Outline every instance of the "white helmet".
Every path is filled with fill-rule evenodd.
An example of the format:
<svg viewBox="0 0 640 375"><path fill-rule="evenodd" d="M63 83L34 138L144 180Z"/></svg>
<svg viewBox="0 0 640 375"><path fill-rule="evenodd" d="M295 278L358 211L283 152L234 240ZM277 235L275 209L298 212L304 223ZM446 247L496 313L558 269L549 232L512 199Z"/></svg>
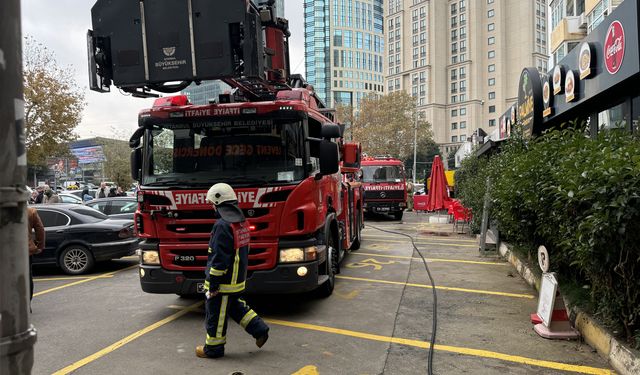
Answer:
<svg viewBox="0 0 640 375"><path fill-rule="evenodd" d="M213 203L214 205L218 205L225 202L232 201L237 201L237 197L232 187L225 183L217 183L210 188L207 193L206 198L207 202Z"/></svg>

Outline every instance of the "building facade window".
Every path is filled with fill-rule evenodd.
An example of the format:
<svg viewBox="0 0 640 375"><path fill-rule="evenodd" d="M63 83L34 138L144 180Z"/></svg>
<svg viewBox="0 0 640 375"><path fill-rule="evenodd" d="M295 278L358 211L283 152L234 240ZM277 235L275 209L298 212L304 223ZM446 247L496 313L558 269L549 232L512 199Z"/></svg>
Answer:
<svg viewBox="0 0 640 375"><path fill-rule="evenodd" d="M495 29L495 23L489 23L487 27L487 30L490 31L494 31Z"/></svg>
<svg viewBox="0 0 640 375"><path fill-rule="evenodd" d="M489 78L488 81L488 85L490 86L494 86L495 84L495 78Z"/></svg>
<svg viewBox="0 0 640 375"><path fill-rule="evenodd" d="M494 17L495 13L494 9L490 9L489 11L488 9L487 16L489 18L490 18Z"/></svg>
<svg viewBox="0 0 640 375"><path fill-rule="evenodd" d="M488 95L488 99L490 100L494 100L496 96L495 92L489 92Z"/></svg>
<svg viewBox="0 0 640 375"><path fill-rule="evenodd" d="M457 128L457 123L455 122L454 121L451 125L451 130L456 130Z"/></svg>
<svg viewBox="0 0 640 375"><path fill-rule="evenodd" d="M495 105L491 105L490 107L489 105L489 113L495 113L496 109Z"/></svg>
<svg viewBox="0 0 640 375"><path fill-rule="evenodd" d="M496 124L496 120L494 119L490 119L489 122L489 127L494 127Z"/></svg>

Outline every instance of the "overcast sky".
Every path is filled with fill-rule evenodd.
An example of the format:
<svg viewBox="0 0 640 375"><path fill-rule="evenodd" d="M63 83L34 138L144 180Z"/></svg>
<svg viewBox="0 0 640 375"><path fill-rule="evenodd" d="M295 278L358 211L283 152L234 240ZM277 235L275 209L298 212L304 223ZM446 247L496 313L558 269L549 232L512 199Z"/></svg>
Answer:
<svg viewBox="0 0 640 375"><path fill-rule="evenodd" d="M114 128L120 133L131 134L137 126L137 115L140 109L151 106L152 100L134 98L120 94L113 86L111 93L96 93L88 89L86 38L86 32L91 27L90 10L95 0L22 0L22 28L24 36L30 35L54 52L59 65L71 67L76 73L76 80L85 92L87 104L82 121L76 130L81 139L96 136L114 137ZM292 36L290 40L292 72L304 74L304 53L303 0L285 0L285 16L289 19Z"/></svg>

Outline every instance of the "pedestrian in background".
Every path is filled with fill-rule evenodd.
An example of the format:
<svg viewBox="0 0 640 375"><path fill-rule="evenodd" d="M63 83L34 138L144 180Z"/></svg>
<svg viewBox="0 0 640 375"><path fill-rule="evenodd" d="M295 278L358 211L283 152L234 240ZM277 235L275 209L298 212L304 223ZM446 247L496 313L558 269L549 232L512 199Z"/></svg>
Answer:
<svg viewBox="0 0 640 375"><path fill-rule="evenodd" d="M93 197L90 195L89 190L88 188L84 188L82 192L82 196L83 202L87 202L93 200Z"/></svg>
<svg viewBox="0 0 640 375"><path fill-rule="evenodd" d="M117 196L126 196L126 194L121 187L118 187L116 192Z"/></svg>
<svg viewBox="0 0 640 375"><path fill-rule="evenodd" d="M45 188L43 202L45 204L61 203L61 199L59 198L58 194L53 191L49 186L45 186Z"/></svg>
<svg viewBox="0 0 640 375"><path fill-rule="evenodd" d="M44 195L44 186L39 186L35 189L38 193L38 195L35 201L35 204L39 204L43 203Z"/></svg>
<svg viewBox="0 0 640 375"><path fill-rule="evenodd" d="M406 185L407 195L407 211L413 211L413 201L414 203L413 194L414 186L411 181L407 181Z"/></svg>
<svg viewBox="0 0 640 375"><path fill-rule="evenodd" d="M35 204L37 200L39 193L35 190L33 191L32 192L28 203L31 204Z"/></svg>
<svg viewBox="0 0 640 375"><path fill-rule="evenodd" d="M115 187L111 187L109 190L108 197L115 197L117 196L116 189Z"/></svg>
<svg viewBox="0 0 640 375"><path fill-rule="evenodd" d="M101 182L99 191L98 196L98 198L105 198L107 195L106 189L106 184L105 182Z"/></svg>
<svg viewBox="0 0 640 375"><path fill-rule="evenodd" d="M215 211L216 220L211 235L204 287L206 294L205 309L206 315L205 326L207 333L205 345L196 347L196 356L203 358L219 358L224 356L224 345L226 344L227 314L247 332L254 337L259 348L267 342L269 328L264 322L247 304L241 296L244 291L248 262L249 243L250 239L249 226L242 212L238 206L237 197L231 186L223 183L212 185L207 194L206 198L208 203L212 203Z"/></svg>
<svg viewBox="0 0 640 375"><path fill-rule="evenodd" d="M43 251L45 243L45 232L44 227L36 209L32 207L27 207L28 225L28 236L29 266L30 288L30 298L32 301L34 287L32 271L32 256L40 253Z"/></svg>

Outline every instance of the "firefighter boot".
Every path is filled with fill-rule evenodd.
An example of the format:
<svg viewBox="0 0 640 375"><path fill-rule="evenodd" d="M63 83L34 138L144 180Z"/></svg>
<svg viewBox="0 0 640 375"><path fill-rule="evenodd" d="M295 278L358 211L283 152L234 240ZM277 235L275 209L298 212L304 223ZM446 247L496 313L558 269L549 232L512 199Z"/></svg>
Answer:
<svg viewBox="0 0 640 375"><path fill-rule="evenodd" d="M213 352L210 351L208 354L205 352L205 350L204 346L197 346L195 352L197 357L202 358L220 358L224 356L224 347L222 347L219 351L218 349Z"/></svg>
<svg viewBox="0 0 640 375"><path fill-rule="evenodd" d="M250 323L247 327L247 331L254 337L256 341L256 345L260 348L267 342L269 335L268 336L269 328L259 316L256 316Z"/></svg>

